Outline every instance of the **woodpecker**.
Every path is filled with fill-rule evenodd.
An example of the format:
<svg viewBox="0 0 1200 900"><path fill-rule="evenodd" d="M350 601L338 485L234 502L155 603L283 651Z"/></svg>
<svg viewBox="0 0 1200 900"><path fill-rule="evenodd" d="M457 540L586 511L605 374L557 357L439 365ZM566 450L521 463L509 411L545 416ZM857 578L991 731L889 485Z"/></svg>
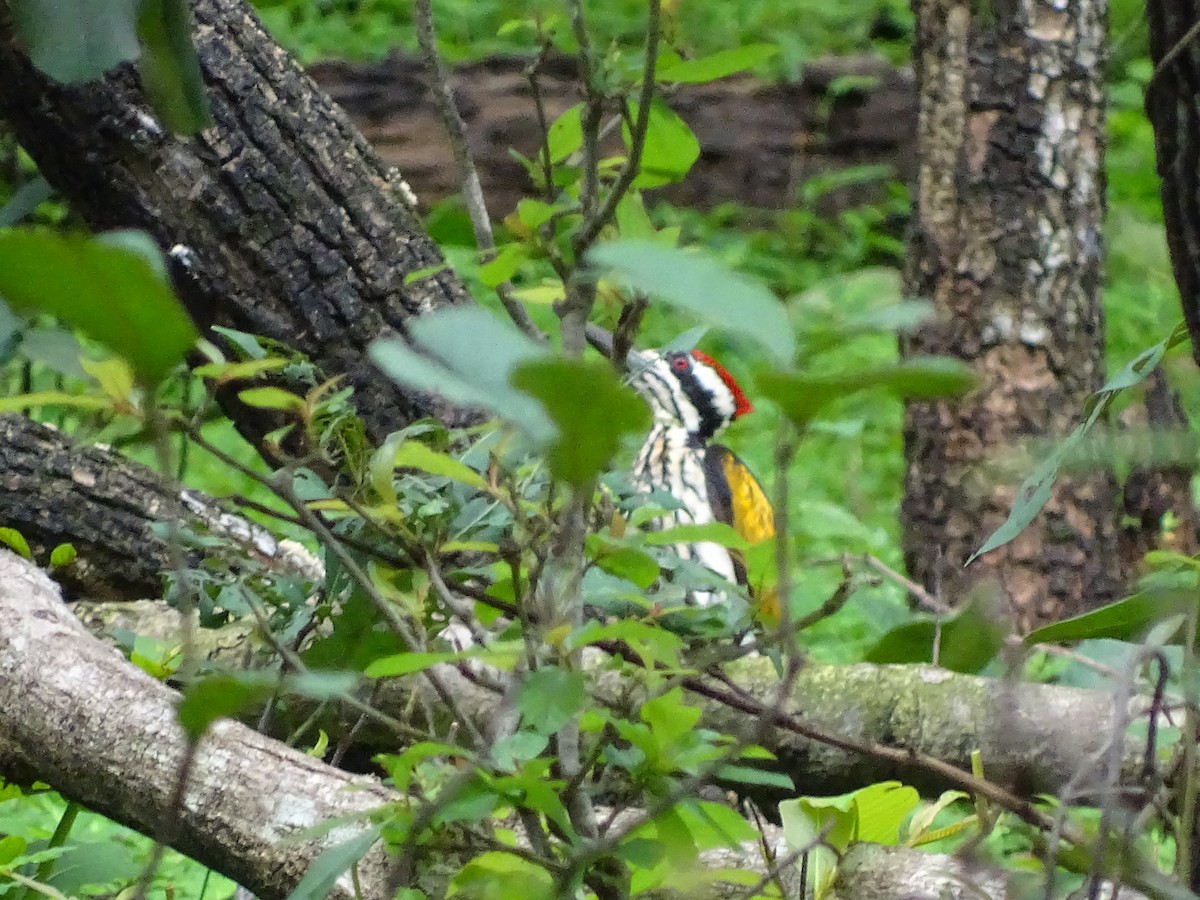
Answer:
<svg viewBox="0 0 1200 900"><path fill-rule="evenodd" d="M735 419L752 411L752 405L730 373L702 351L683 352L634 351L628 356L633 386L652 408L653 424L633 467L634 484L643 491L663 490L679 501L681 507L664 515L661 526L725 522L752 545L775 534L774 513L759 482L745 464L729 449L712 441ZM726 580L752 589L742 555L710 541L676 545L676 552L682 558L696 561ZM779 618L775 593L766 589L755 597L758 617L772 624ZM719 601L718 591L693 594L690 601L703 606Z"/></svg>

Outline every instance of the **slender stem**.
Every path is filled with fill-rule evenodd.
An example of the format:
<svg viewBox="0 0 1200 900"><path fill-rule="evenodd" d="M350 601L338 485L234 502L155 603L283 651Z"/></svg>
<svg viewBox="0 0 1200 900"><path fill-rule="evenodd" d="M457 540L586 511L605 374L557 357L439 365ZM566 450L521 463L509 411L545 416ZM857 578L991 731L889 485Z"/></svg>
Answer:
<svg viewBox="0 0 1200 900"><path fill-rule="evenodd" d="M629 189L640 171L656 84L657 59L661 36L661 0L649 0L645 52L645 60L637 116L632 129L628 158L613 187L609 192L602 207L593 215L585 211L586 219L581 231L574 236L572 243L576 260L580 260L615 214L616 208Z"/></svg>
<svg viewBox="0 0 1200 900"><path fill-rule="evenodd" d="M79 814L83 807L75 801L68 801L56 827L47 845L47 849L53 849L63 846ZM35 880L43 883L48 881L54 870L56 859L50 858L42 862L36 871ZM26 888L25 897L32 897L34 892L31 888Z"/></svg>
<svg viewBox="0 0 1200 900"><path fill-rule="evenodd" d="M290 484L283 479L275 478L276 489L281 497L290 504L307 526L334 554L350 576L359 586L390 628L404 641L410 650L419 650L424 646L423 636L412 630L389 602L382 596L369 577L337 537L296 495ZM464 714L452 693L432 669L425 669L422 674L439 698L454 715L456 719L469 734L476 749L482 749L487 745L471 718Z"/></svg>
<svg viewBox="0 0 1200 900"><path fill-rule="evenodd" d="M1176 862L1176 872L1182 884L1194 887L1193 881L1197 874L1195 869L1197 850L1197 797L1200 790L1200 778L1196 772L1197 758L1196 742L1200 735L1197 730L1200 725L1194 703L1188 702L1184 709L1183 749L1184 761L1184 783L1182 805L1176 830L1177 851ZM1185 679L1194 675L1197 664L1196 652L1197 604L1190 604L1187 615L1182 670Z"/></svg>
<svg viewBox="0 0 1200 900"><path fill-rule="evenodd" d="M436 35L430 0L413 0L417 35L431 87L450 140L451 147L460 172L465 200L477 245L490 256L496 245L491 222L477 169L469 144L466 124L459 111L450 86L449 75L437 50ZM513 296L511 284L506 281L497 287L497 293L508 315L521 331L540 343L545 343L546 337L532 320L525 306Z"/></svg>
<svg viewBox="0 0 1200 900"><path fill-rule="evenodd" d="M775 507L773 511L775 531L774 553L777 579L776 590L778 598L779 614L775 637L782 652L790 656L794 652L796 643L792 626L790 552L789 542L790 534L790 470L798 445L798 436L794 427L789 421L783 420L778 428L775 458Z"/></svg>
<svg viewBox="0 0 1200 900"><path fill-rule="evenodd" d="M524 71L529 84L541 138L541 146L538 153L538 160L542 168L543 195L547 202L552 202L554 198L553 167L550 157L549 136L549 124L540 82L540 74L551 45L549 41L544 39L534 60ZM539 31L542 26L539 18Z"/></svg>

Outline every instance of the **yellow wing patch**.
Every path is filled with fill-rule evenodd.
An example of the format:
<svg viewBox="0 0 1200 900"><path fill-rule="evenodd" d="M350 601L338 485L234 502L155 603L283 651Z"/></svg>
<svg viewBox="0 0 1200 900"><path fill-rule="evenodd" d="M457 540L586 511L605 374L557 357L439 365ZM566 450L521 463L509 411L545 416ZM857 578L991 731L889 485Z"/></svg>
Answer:
<svg viewBox="0 0 1200 900"><path fill-rule="evenodd" d="M775 535L775 525L772 507L759 483L751 471L731 452L722 455L722 467L730 490L733 521L730 523L736 532L752 544L758 543Z"/></svg>
<svg viewBox="0 0 1200 900"><path fill-rule="evenodd" d="M722 468L730 490L732 513L731 527L752 545L761 543L775 536L775 521L772 507L761 486L753 474L735 454L726 451L721 458ZM778 593L773 584L767 584L748 573L755 610L760 621L768 627L778 626L781 615Z"/></svg>

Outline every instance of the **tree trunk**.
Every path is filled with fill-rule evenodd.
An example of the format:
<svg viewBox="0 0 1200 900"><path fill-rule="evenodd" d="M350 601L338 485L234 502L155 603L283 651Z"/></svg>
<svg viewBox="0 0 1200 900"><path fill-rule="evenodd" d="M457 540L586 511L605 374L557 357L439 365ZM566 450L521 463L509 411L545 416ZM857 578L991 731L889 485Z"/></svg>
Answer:
<svg viewBox="0 0 1200 900"><path fill-rule="evenodd" d="M198 0L190 5L196 20L195 37L215 124L192 139L172 136L155 121L128 64L101 81L76 87L59 85L35 69L23 52L0 2L0 113L43 174L93 229L136 227L148 231L166 253L177 292L201 327L217 324L278 340L307 354L328 375L345 374L371 437L377 440L421 415L455 418L444 402L427 396L405 396L369 363L362 351L371 340L392 329L403 333L408 317L468 299L463 286L448 269L405 284L407 274L442 264L442 255L420 227L411 193L397 171L384 165L344 114L266 33L246 3L236 0ZM280 425L262 411L228 405L240 430L253 439Z"/></svg>
<svg viewBox="0 0 1200 900"><path fill-rule="evenodd" d="M35 560L46 567L52 550L59 544L72 543L78 556L71 563L55 570L55 578L72 596L117 600L162 597L162 575L174 568L162 526L221 535L224 552L237 553L256 564L308 575L306 561L297 559L269 531L242 518L199 492L188 490L102 447L79 448L58 431L16 415L0 415L0 526L16 529L29 544Z"/></svg>
<svg viewBox="0 0 1200 900"><path fill-rule="evenodd" d="M1146 94L1146 109L1154 131L1167 241L1172 265L1191 342L1193 359L1200 363L1200 141L1200 48L1195 30L1200 19L1200 3L1195 0L1147 0L1151 60L1156 65ZM1200 891L1200 810L1193 822L1188 865L1184 868L1192 891ZM1197 740L1199 736L1193 733L1184 739Z"/></svg>
<svg viewBox="0 0 1200 900"><path fill-rule="evenodd" d="M1022 535L963 570L963 563L1004 520L1014 502L1015 484L988 472L983 465L1030 437L1052 442L1066 435L1079 418L1084 401L1104 380L1103 318L1100 303L1104 177L1103 61L1105 10L1104 0L979 4L944 0L919 0L916 59L919 100L919 170L906 276L908 294L933 300L940 318L904 343L905 354L955 354L970 363L982 382L975 394L953 402L914 402L908 406L905 430L907 473L903 514L905 555L911 574L928 588L960 598L981 582L996 583L1026 629L1107 602L1118 588L1114 483L1109 475L1060 479L1045 510ZM1041 443L1034 453L1047 454L1049 443Z"/></svg>
<svg viewBox="0 0 1200 900"><path fill-rule="evenodd" d="M1195 0L1147 0L1150 38L1150 54L1156 70L1147 89L1146 109L1154 130L1168 247L1192 344L1193 357L1200 364L1200 247L1200 92L1200 45L1193 30L1200 19L1200 3Z"/></svg>

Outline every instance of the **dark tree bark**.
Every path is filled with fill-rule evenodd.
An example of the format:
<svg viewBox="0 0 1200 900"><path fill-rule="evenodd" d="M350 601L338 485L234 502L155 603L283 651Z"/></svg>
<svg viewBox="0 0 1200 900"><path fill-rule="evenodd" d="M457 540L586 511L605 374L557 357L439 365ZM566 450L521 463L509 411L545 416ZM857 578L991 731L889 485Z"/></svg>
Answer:
<svg viewBox="0 0 1200 900"><path fill-rule="evenodd" d="M1155 67L1146 95L1146 109L1154 131L1167 240L1174 274L1191 342L1193 359L1200 363L1200 46L1197 25L1200 21L1200 4L1195 0L1147 0L1150 40L1150 54ZM1186 871L1190 888L1200 891L1200 813L1193 824L1188 865Z"/></svg>
<svg viewBox="0 0 1200 900"><path fill-rule="evenodd" d="M128 65L99 82L77 87L60 86L34 68L21 49L0 3L0 114L47 178L93 229L144 228L170 256L173 281L193 317L202 327L218 324L279 340L306 353L329 374L346 374L371 437L378 439L422 414L450 418L452 412L433 398L405 396L370 365L362 349L385 330L403 331L409 316L468 299L460 282L447 270L405 285L406 274L442 263L441 254L420 227L409 191L397 171L384 165L342 112L270 37L241 0L199 0L191 5L196 20L195 39L213 109L214 125L193 139L171 136L156 122ZM278 425L258 410L232 410L242 432L254 438Z"/></svg>
<svg viewBox="0 0 1200 900"><path fill-rule="evenodd" d="M1101 385L1104 374L1102 313L1099 301L1104 190L1103 76L1105 7L1103 0L980 5L952 0L919 0L916 62L919 97L919 171L906 277L909 294L933 299L940 319L905 343L904 352L952 354L969 362L982 381L974 395L954 402L912 403L907 410L905 440L908 466L903 510L905 558L915 579L960 598L981 581L996 582L1026 628L1110 601L1118 585L1114 485L1108 475L1060 480L1046 509L1020 537L964 570L963 563L1003 521L1013 503L1015 484L998 482L981 465L1025 438L1059 439L1075 425L1087 396Z"/></svg>
<svg viewBox="0 0 1200 900"><path fill-rule="evenodd" d="M1154 130L1167 239L1172 265L1192 343L1193 358L1200 362L1200 192L1200 44L1195 29L1200 17L1200 4L1195 0L1147 0L1150 38L1150 54L1156 70L1147 89L1146 109Z"/></svg>
<svg viewBox="0 0 1200 900"><path fill-rule="evenodd" d="M71 543L78 553L74 562L55 571L55 578L70 595L98 599L127 600L162 596L162 574L173 569L171 555L161 525L221 535L225 549L257 564L296 571L296 562L267 530L252 524L199 492L188 490L146 468L102 447L80 448L56 430L16 415L0 415L0 525L16 529L29 544L35 560L48 566L50 553L58 544Z"/></svg>

